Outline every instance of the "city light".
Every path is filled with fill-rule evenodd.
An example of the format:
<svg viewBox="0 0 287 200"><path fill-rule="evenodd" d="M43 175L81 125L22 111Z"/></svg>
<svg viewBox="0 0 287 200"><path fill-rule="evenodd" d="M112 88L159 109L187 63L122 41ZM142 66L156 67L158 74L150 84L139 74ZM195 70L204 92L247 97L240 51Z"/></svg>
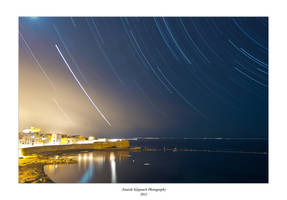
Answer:
<svg viewBox="0 0 287 200"><path fill-rule="evenodd" d="M115 156L113 152L111 152L110 157L110 161L114 161L115 160Z"/></svg>
<svg viewBox="0 0 287 200"><path fill-rule="evenodd" d="M93 155L94 154L90 153L89 158L90 161L94 160L93 159Z"/></svg>
<svg viewBox="0 0 287 200"><path fill-rule="evenodd" d="M25 148L43 146L62 145L83 144L91 144L98 141L96 140L94 136L85 137L80 135L61 134L59 133L42 133L40 128L36 128L32 127L30 129L26 129L22 130L23 131L19 133L19 148Z"/></svg>
<svg viewBox="0 0 287 200"><path fill-rule="evenodd" d="M87 155L85 153L84 155L84 159L86 162L87 158Z"/></svg>
<svg viewBox="0 0 287 200"><path fill-rule="evenodd" d="M107 141L113 142L122 141L122 139L110 139Z"/></svg>
<svg viewBox="0 0 287 200"><path fill-rule="evenodd" d="M24 158L23 153L21 148L19 148L19 158Z"/></svg>
<svg viewBox="0 0 287 200"><path fill-rule="evenodd" d="M112 183L116 183L117 182L116 167L115 157L114 152L111 152L110 154L110 158L111 172L111 181Z"/></svg>

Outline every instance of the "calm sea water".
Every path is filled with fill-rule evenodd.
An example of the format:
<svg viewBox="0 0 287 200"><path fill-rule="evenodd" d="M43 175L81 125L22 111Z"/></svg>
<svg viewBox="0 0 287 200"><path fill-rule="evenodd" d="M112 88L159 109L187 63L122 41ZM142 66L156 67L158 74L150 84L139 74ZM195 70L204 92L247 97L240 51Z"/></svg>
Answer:
<svg viewBox="0 0 287 200"><path fill-rule="evenodd" d="M159 150L155 151L144 151L140 152L120 151L104 151L82 152L75 155L78 160L78 164L58 165L49 165L45 166L45 172L54 182L61 183L264 183L268 182L268 154L261 154L268 151L268 140L209 140L187 139L142 139L135 141L130 141L131 146L139 146L147 148L155 148ZM196 152L192 151L184 151L184 149L209 150L208 152L200 151ZM170 151L171 148L177 148L177 151Z"/></svg>

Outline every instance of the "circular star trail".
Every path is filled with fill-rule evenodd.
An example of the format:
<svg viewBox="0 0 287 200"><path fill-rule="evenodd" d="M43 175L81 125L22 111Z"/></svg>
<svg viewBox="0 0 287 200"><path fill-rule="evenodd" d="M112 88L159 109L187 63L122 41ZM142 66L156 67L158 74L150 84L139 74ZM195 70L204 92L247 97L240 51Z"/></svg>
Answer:
<svg viewBox="0 0 287 200"><path fill-rule="evenodd" d="M267 137L268 123L268 18L260 17L144 17L39 17L35 19L22 16L19 21L19 128L23 129L32 125L42 127L48 131L58 131L105 136L120 136L124 137L137 136L214 137Z"/></svg>

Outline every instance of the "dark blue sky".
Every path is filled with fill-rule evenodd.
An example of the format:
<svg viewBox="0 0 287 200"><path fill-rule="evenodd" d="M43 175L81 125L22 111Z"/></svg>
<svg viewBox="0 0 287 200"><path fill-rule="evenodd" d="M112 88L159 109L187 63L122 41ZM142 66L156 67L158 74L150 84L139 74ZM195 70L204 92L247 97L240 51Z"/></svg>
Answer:
<svg viewBox="0 0 287 200"><path fill-rule="evenodd" d="M19 130L33 126L40 127L46 131L56 131L101 136L120 136L124 137L141 136L209 137L235 137L266 138L268 133L268 18L259 17L245 18L149 18L80 18L76 17L54 18L43 18L19 17Z"/></svg>

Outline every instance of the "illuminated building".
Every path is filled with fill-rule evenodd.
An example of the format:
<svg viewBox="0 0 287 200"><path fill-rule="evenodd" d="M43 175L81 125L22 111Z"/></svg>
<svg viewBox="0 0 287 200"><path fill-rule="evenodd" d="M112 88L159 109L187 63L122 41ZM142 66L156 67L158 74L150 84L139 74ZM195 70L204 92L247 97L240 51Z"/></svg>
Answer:
<svg viewBox="0 0 287 200"><path fill-rule="evenodd" d="M40 133L41 129L32 127L30 129L26 129L21 132L19 132L19 148L24 148L37 146L52 145L60 145L79 144L83 144L102 143L103 149L107 146L111 147L115 147L120 145L121 139L115 139L97 138L97 139L93 136L86 137L79 135L62 134L56 133ZM109 143L114 143L114 146L110 146L112 145Z"/></svg>
<svg viewBox="0 0 287 200"><path fill-rule="evenodd" d="M90 137L89 135L88 140L91 141L95 140L95 137L91 136Z"/></svg>
<svg viewBox="0 0 287 200"><path fill-rule="evenodd" d="M51 138L51 142L49 143L54 144L58 144L58 134L54 133L53 133Z"/></svg>
<svg viewBox="0 0 287 200"><path fill-rule="evenodd" d="M68 138L66 137L62 137L61 140L61 144L68 144Z"/></svg>
<svg viewBox="0 0 287 200"><path fill-rule="evenodd" d="M29 129L25 129L21 132L26 133L40 133L41 129L39 128L32 127Z"/></svg>
<svg viewBox="0 0 287 200"><path fill-rule="evenodd" d="M40 133L41 129L40 128L36 128L32 127L30 129L32 133Z"/></svg>

